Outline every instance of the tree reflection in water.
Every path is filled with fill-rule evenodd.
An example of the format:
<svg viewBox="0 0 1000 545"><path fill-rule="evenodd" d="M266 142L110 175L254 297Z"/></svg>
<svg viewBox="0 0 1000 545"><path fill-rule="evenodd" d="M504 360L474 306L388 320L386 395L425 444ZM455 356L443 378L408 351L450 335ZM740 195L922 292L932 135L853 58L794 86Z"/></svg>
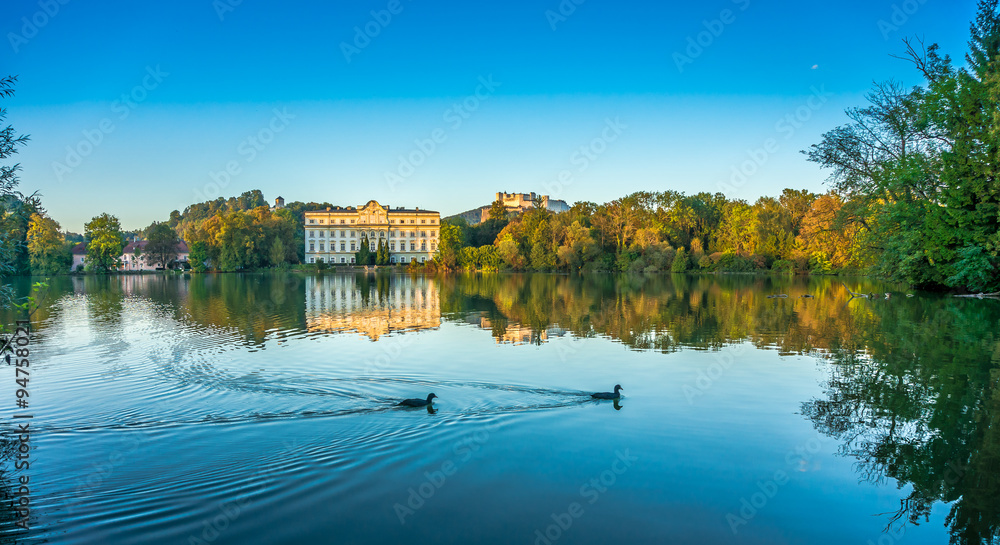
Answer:
<svg viewBox="0 0 1000 545"><path fill-rule="evenodd" d="M135 301L151 303L183 324L235 332L237 341L252 346L307 330L333 304L335 327L319 330L334 334L358 331L386 322L385 332L408 328L431 332L440 323L474 323L499 341L543 343L555 335L608 338L636 350L671 352L687 349L719 349L735 343L751 343L759 348L820 357L833 363L823 396L802 403L802 412L818 430L840 441L840 453L855 459L859 478L872 484L893 481L912 490L896 511L885 515L887 527L923 523L936 502L950 503L949 525L953 543L970 544L998 542L1000 519L1000 302L929 296L850 300L840 279L745 276L455 275L436 278L386 274L312 276L292 273L255 274L54 278L45 307L36 314L36 330L41 338L65 307L86 293L86 310L100 321L118 321ZM864 280L847 281L853 292L899 292L900 288ZM788 298L768 299L774 293L788 293Z"/></svg>

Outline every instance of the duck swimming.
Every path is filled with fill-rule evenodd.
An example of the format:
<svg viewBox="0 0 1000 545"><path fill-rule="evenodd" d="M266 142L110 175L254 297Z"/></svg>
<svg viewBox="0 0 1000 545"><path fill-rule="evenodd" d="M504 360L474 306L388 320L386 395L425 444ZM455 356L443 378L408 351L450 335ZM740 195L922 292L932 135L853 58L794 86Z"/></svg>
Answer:
<svg viewBox="0 0 1000 545"><path fill-rule="evenodd" d="M615 400L620 399L620 392L623 388L619 385L614 386L614 393L606 392L602 392L591 394L591 397L595 399L613 399Z"/></svg>
<svg viewBox="0 0 1000 545"><path fill-rule="evenodd" d="M432 399L437 398L436 394L430 392L425 401L425 399L416 398L406 399L397 404L397 406L418 407L423 407L428 406L432 403Z"/></svg>

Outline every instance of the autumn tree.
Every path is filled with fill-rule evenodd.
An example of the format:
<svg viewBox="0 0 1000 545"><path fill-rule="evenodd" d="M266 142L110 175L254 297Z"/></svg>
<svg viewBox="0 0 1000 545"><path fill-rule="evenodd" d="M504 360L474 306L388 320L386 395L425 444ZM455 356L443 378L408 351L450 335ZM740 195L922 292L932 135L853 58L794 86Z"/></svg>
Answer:
<svg viewBox="0 0 1000 545"><path fill-rule="evenodd" d="M27 243L32 273L42 275L49 275L67 272L71 266L72 258L57 221L41 214L35 213L31 217L27 238Z"/></svg>

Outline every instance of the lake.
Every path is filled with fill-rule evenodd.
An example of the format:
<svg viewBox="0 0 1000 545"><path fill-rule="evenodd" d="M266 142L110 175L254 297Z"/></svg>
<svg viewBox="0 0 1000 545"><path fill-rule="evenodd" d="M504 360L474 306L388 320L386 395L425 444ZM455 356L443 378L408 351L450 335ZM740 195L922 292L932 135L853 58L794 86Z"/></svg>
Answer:
<svg viewBox="0 0 1000 545"><path fill-rule="evenodd" d="M681 543L985 543L998 540L1000 505L1000 301L948 298L864 279L846 279L851 291L892 295L851 299L841 279L737 276L402 275L262 273L244 274L55 278L34 319L30 340L30 408L15 407L15 366L5 365L1 388L8 432L15 429L17 413L31 413L29 469L4 473L4 493L16 499L20 476L30 478L30 532L18 531L9 499L0 510L3 542L79 544L412 543L498 544ZM394 407L403 398L422 398L434 392L433 409ZM593 401L589 395L618 385L624 388L619 401Z"/></svg>

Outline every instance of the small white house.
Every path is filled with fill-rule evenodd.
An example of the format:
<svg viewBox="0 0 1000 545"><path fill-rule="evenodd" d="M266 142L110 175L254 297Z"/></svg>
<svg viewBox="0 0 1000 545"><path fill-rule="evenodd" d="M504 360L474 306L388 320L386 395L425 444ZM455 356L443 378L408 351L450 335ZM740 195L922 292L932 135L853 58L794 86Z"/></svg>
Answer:
<svg viewBox="0 0 1000 545"><path fill-rule="evenodd" d="M120 270L129 271L145 271L158 270L158 267L148 262L147 257L141 250L146 246L147 241L134 241L126 245L120 258L122 266ZM80 265L85 265L86 249L86 243L79 243L71 249L72 259L71 271L76 271ZM185 242L181 241L177 246L177 257L173 266L184 266L188 262L189 248ZM135 256L137 247L140 251L139 256Z"/></svg>

